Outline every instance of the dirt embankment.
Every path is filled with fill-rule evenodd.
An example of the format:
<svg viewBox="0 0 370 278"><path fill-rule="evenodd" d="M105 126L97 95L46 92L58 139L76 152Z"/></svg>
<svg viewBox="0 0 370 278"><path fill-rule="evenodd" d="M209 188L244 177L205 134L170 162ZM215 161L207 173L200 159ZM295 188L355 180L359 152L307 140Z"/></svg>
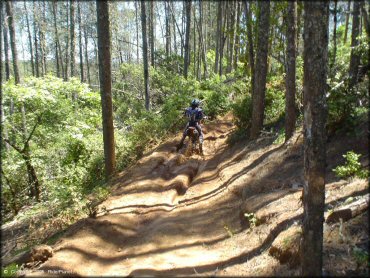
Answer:
<svg viewBox="0 0 370 278"><path fill-rule="evenodd" d="M175 152L175 147L179 137L169 141L154 150L131 167L116 177L112 196L100 205L100 212L97 217L84 219L71 226L60 240L53 246L54 255L29 276L55 272L65 275L105 275L109 276L176 275L289 275L298 274L297 262L288 258L296 255L296 248L285 248L289 242L296 243L299 233L295 227L300 225L302 215L301 190L303 169L302 136L297 132L289 144L281 145L272 144L276 136L265 137L249 142L240 142L231 146L225 142L234 128L231 116L227 115L205 126L204 158L195 155L189 158ZM368 242L367 229L367 221L360 222L369 216L365 213L351 220L357 222L334 224L325 228L325 270L329 275L351 270L361 274L363 270L356 265L356 260L347 249L354 244L359 247ZM329 143L327 171L328 175L326 199L328 211L351 196L355 198L366 193L369 187L365 180L338 181L331 172L332 168L342 161L341 154L353 148L356 152L365 153L368 147L366 137L346 138L346 145L336 137ZM347 263L333 266L335 257ZM288 228L294 229L294 233L289 232ZM284 253L287 258L278 257ZM273 247L277 250L268 252Z"/></svg>

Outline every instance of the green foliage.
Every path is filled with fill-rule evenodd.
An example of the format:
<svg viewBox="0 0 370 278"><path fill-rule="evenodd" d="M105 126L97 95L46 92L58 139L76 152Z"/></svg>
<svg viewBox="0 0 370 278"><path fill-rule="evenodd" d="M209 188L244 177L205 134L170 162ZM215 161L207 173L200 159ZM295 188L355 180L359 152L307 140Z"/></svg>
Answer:
<svg viewBox="0 0 370 278"><path fill-rule="evenodd" d="M244 213L244 215L249 222L251 228L252 226L252 228L259 225L259 221L254 213Z"/></svg>
<svg viewBox="0 0 370 278"><path fill-rule="evenodd" d="M358 265L362 265L367 266L369 265L369 255L367 251L357 247L354 247L353 252L354 258L355 258Z"/></svg>
<svg viewBox="0 0 370 278"><path fill-rule="evenodd" d="M365 170L362 169L362 165L359 161L360 156L361 158L361 154L357 154L353 151L349 151L344 155L343 156L346 160L345 164L344 165L338 166L334 169L333 170L336 174L339 177L343 177L343 178L356 176L360 178L367 178L369 175L369 171Z"/></svg>
<svg viewBox="0 0 370 278"><path fill-rule="evenodd" d="M252 100L250 94L246 95L242 98L238 98L232 105L232 106L233 113L235 117L235 124L241 129L247 129L251 126L252 108Z"/></svg>
<svg viewBox="0 0 370 278"><path fill-rule="evenodd" d="M273 144L280 144L284 143L285 139L285 128L283 128L279 130L277 138L274 140Z"/></svg>
<svg viewBox="0 0 370 278"><path fill-rule="evenodd" d="M284 114L285 110L285 84L283 76L272 76L268 81L266 85L265 109L265 119L264 121L266 125L270 123L275 122Z"/></svg>
<svg viewBox="0 0 370 278"><path fill-rule="evenodd" d="M2 267L1 273L1 277L16 277L18 276L17 273L20 269L20 266L15 263L13 263L5 267Z"/></svg>

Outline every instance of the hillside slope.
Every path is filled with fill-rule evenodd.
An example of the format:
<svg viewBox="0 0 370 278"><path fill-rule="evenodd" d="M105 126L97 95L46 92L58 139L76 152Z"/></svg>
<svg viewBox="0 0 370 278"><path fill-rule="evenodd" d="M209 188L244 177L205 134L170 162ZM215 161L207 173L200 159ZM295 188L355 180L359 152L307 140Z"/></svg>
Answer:
<svg viewBox="0 0 370 278"><path fill-rule="evenodd" d="M96 218L86 218L72 225L63 236L53 247L55 254L29 276L60 270L59 274L120 276L165 275L298 275L298 268L280 264L276 258L269 255L269 249L278 235L283 231L300 223L302 215L301 191L303 168L302 135L298 131L289 143L284 145L272 144L276 137L272 135L248 142L240 142L230 146L225 142L234 128L231 114L205 125L205 158L195 155L189 158L175 152L175 147L179 137L168 140L114 179L113 195L100 205L100 212ZM364 270L357 267L355 258L346 251L348 246L368 243L367 220L369 214L365 213L340 226L334 224L325 228L325 271L331 274L341 274L352 269L358 274L362 274ZM330 170L342 161L341 154L351 149L364 154L368 148L366 137L354 138L347 138L344 145L343 138L335 138L328 144L328 179L326 200L328 209L335 207L348 198L367 194L369 184L364 180L338 181ZM346 226L357 229L348 230L345 241L335 235L340 227L342 234L347 232ZM250 213L259 223L247 220L244 213ZM338 263L338 257L344 264ZM334 258L337 265L333 267Z"/></svg>

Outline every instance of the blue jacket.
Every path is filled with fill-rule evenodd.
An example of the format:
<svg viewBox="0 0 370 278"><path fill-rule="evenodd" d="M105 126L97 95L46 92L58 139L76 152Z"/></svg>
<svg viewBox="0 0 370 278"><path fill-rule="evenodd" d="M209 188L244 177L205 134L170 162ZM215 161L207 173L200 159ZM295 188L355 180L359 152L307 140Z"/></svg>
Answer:
<svg viewBox="0 0 370 278"><path fill-rule="evenodd" d="M194 109L192 107L188 107L185 111L185 116L188 117L189 121L189 125L191 126L195 126L199 121L203 119L204 115L203 111L202 109L198 107Z"/></svg>

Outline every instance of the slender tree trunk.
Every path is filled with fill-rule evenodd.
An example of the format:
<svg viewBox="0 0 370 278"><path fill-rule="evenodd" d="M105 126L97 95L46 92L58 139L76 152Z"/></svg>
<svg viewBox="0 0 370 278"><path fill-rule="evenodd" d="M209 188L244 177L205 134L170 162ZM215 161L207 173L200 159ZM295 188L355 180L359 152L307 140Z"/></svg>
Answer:
<svg viewBox="0 0 370 278"><path fill-rule="evenodd" d="M85 82L86 81L85 79L83 61L83 53L82 36L82 32L81 15L81 11L80 2L77 3L78 15L79 35L79 50L80 68L80 74L81 82Z"/></svg>
<svg viewBox="0 0 370 278"><path fill-rule="evenodd" d="M165 25L166 35L165 33L166 39L166 58L168 58L170 54L171 44L170 24L169 8L169 4L168 1L166 1L164 2L165 10Z"/></svg>
<svg viewBox="0 0 370 278"><path fill-rule="evenodd" d="M191 16L191 0L186 0L186 20L185 39L185 48L184 67L184 76L187 80L188 74L188 69L190 62L190 46L189 42L190 38Z"/></svg>
<svg viewBox="0 0 370 278"><path fill-rule="evenodd" d="M254 139L258 137L263 125L264 113L264 107L266 86L267 66L268 47L269 35L269 31L270 1L264 1L262 2L258 2L260 13L260 18L258 32L258 41L256 62L255 77L255 85L254 90L252 96L252 119L251 134L251 138Z"/></svg>
<svg viewBox="0 0 370 278"><path fill-rule="evenodd" d="M222 76L223 70L223 60L224 46L226 41L227 35L225 31L226 31L226 27L228 11L228 2L223 2L223 5L225 5L225 8L221 10L223 10L223 16L225 19L224 21L223 19L223 24L220 33L220 48L219 53L220 51L219 66L219 75Z"/></svg>
<svg viewBox="0 0 370 278"><path fill-rule="evenodd" d="M329 1L314 2L308 1L304 3L304 81L304 180L305 178L303 193L304 214L303 225L303 238L301 242L301 275L306 276L322 276L323 229L325 197L326 130L325 126L327 114L326 98L327 88L326 84L328 60L327 56L328 52L328 35Z"/></svg>
<svg viewBox="0 0 370 278"><path fill-rule="evenodd" d="M150 4L150 20L149 18L150 23L149 36L150 44L151 52L150 50L151 56L151 66L154 67L155 67L154 41L154 6L155 2L153 1L151 1Z"/></svg>
<svg viewBox="0 0 370 278"><path fill-rule="evenodd" d="M145 95L145 104L146 110L150 111L150 104L149 85L149 81L148 60L148 55L147 36L146 31L147 25L146 20L146 16L145 1L141 1L141 17L142 31L143 51L143 57L144 75Z"/></svg>
<svg viewBox="0 0 370 278"><path fill-rule="evenodd" d="M85 23L84 28L84 34L85 54L85 60L87 72L87 80L89 85L91 85L90 67L90 66L88 54L88 44L87 31L86 29L87 27Z"/></svg>
<svg viewBox="0 0 370 278"><path fill-rule="evenodd" d="M138 1L135 1L135 14L136 30L136 55L137 63L139 63L139 28L138 11L139 7L138 6Z"/></svg>
<svg viewBox="0 0 370 278"><path fill-rule="evenodd" d="M75 47L75 6L75 0L70 0L70 43L71 48L70 49L70 65L71 77L73 77L76 75L75 64L75 56L76 52ZM74 93L74 98L75 100L76 96Z"/></svg>
<svg viewBox="0 0 370 278"><path fill-rule="evenodd" d="M171 22L173 37L173 48L175 55L178 55L177 43L176 32L176 26L175 21L173 16L169 17L171 18ZM171 1L170 4L171 16L174 9L173 1Z"/></svg>
<svg viewBox="0 0 370 278"><path fill-rule="evenodd" d="M351 37L352 35L351 42L351 54L350 58L349 75L349 87L352 88L357 82L358 74L358 70L360 63L360 56L356 50L355 48L359 45L358 37L359 33L360 10L360 2L358 1L354 1L353 8L352 32Z"/></svg>
<svg viewBox="0 0 370 278"><path fill-rule="evenodd" d="M59 77L60 78L63 74L63 67L62 60L61 56L62 56L60 45L59 38L57 23L57 2L58 1L54 0L51 5L52 5L53 19L54 26L55 44L55 55L56 63L57 77Z"/></svg>
<svg viewBox="0 0 370 278"><path fill-rule="evenodd" d="M344 42L345 44L347 40L348 28L349 21L351 6L351 0L348 1L346 16L345 27L344 38Z"/></svg>
<svg viewBox="0 0 370 278"><path fill-rule="evenodd" d="M6 18L6 14L4 13L5 16L2 23L3 23L4 30L3 34L4 38L4 46L5 70L5 79L6 81L10 79L10 75L9 56L9 51L8 32L8 24ZM4 5L4 9L6 9L5 7ZM4 12L2 11L1 11L2 13Z"/></svg>
<svg viewBox="0 0 370 278"><path fill-rule="evenodd" d="M234 47L235 39L236 31L235 33L236 28L234 27L236 27L235 22L236 24L236 13L237 9L235 1L232 2L230 17L230 24L229 28L230 32L229 41L229 50L228 57L227 72L230 73L232 69L234 56Z"/></svg>
<svg viewBox="0 0 370 278"><path fill-rule="evenodd" d="M216 44L215 57L215 61L214 72L216 73L218 72L220 55L220 47L221 37L222 19L222 2L220 1L218 2L217 17L217 25L215 38Z"/></svg>
<svg viewBox="0 0 370 278"><path fill-rule="evenodd" d="M202 54L203 66L203 74L205 79L208 78L207 63L206 51L205 46L203 31L203 10L202 3L203 2L199 1L199 10L200 14L199 25L197 21L196 23L196 18L194 17L197 27L199 35L199 44L200 48L198 49L200 50Z"/></svg>
<svg viewBox="0 0 370 278"><path fill-rule="evenodd" d="M254 52L254 48L252 24L251 9L250 7L251 3L249 3L245 2L245 9L247 24L247 29L248 47L249 63L251 75L251 81L252 95L254 94L255 80L255 73Z"/></svg>
<svg viewBox="0 0 370 278"><path fill-rule="evenodd" d="M40 28L40 46L42 54L41 58L42 60L43 67L42 68L43 74L44 76L47 72L47 63L46 58L47 54L46 47L45 28L46 22L46 7L45 0L43 0L42 3L42 20Z"/></svg>
<svg viewBox="0 0 370 278"><path fill-rule="evenodd" d="M295 128L296 118L295 100L296 90L296 50L297 16L297 2L295 1L288 2L287 19L287 46L286 81L286 93L285 116L285 141L287 141L293 134Z"/></svg>
<svg viewBox="0 0 370 278"><path fill-rule="evenodd" d="M336 58L337 46L337 42L336 38L337 36L336 32L337 26L337 0L334 0L334 19L333 36L333 54L331 63L330 68L330 69L334 69L333 68L335 64Z"/></svg>
<svg viewBox="0 0 370 278"><path fill-rule="evenodd" d="M111 93L111 72L110 33L109 8L108 1L96 0L97 20L98 43L99 53L99 73L101 97L102 106L103 128L104 151L105 159L105 169L107 180L114 174L116 164L115 153L114 131L113 120L112 91Z"/></svg>
<svg viewBox="0 0 370 278"><path fill-rule="evenodd" d="M241 6L240 1L237 1L237 8L236 27L236 31L234 45L234 54L233 67L235 71L237 68L237 64L239 56L239 50L240 32L240 24Z"/></svg>
<svg viewBox="0 0 370 278"><path fill-rule="evenodd" d="M20 83L20 77L18 65L18 60L15 35L15 30L13 14L13 10L12 1L7 1L6 4L6 9L8 21L9 30L10 38L10 42L12 54L13 62L13 69L14 73L15 83L16 84Z"/></svg>
<svg viewBox="0 0 370 278"><path fill-rule="evenodd" d="M32 75L35 76L35 69L33 53L32 40L31 32L30 27L28 13L26 2L24 0L24 5L26 20L27 29L29 45L30 57L31 63Z"/></svg>
<svg viewBox="0 0 370 278"><path fill-rule="evenodd" d="M367 36L368 41L369 41L370 33L370 26L369 21L368 14L365 8L364 2L362 2L361 5L361 11L364 24L362 25L364 25Z"/></svg>
<svg viewBox="0 0 370 278"><path fill-rule="evenodd" d="M70 40L70 23L69 25L70 19L69 12L70 8L69 5L69 1L67 1L66 4L66 10L67 16L66 14L67 30L66 34L65 51L65 68L64 79L65 81L69 80L69 73L70 59L69 61L70 55L70 51L69 53L70 47L69 48Z"/></svg>

